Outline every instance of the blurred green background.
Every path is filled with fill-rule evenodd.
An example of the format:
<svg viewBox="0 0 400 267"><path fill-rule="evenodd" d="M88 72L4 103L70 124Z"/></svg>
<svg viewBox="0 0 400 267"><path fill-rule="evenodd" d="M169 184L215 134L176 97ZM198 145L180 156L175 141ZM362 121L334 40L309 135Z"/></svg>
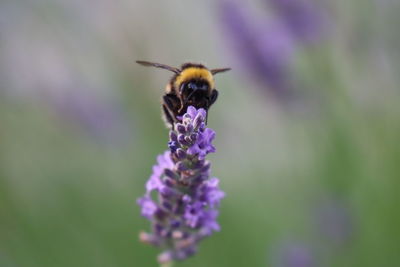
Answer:
<svg viewBox="0 0 400 267"><path fill-rule="evenodd" d="M239 35L229 34L229 24L224 19L230 3L220 1L58 0L19 1L4 0L0 7L0 266L156 266L157 249L138 243L138 232L149 228L149 223L141 215L135 200L142 195L156 157L166 149L168 132L160 118L160 98L171 73L134 64L137 59L154 61L176 66L188 61L201 62L212 68L232 66L233 71L215 77L220 97L211 110L208 125L217 131L215 143L218 152L210 156L214 175L221 179L221 187L227 194L221 205L220 223L223 230L202 242L198 255L176 266L281 266L296 267L319 266L400 266L399 228L400 118L400 66L399 1L385 0L315 1L310 3L324 7L327 25L318 41L295 43L284 77L293 81L294 98L277 96L267 81L255 82L253 66L244 64L252 46L248 46L242 53L231 46L244 40ZM283 20L293 13L280 15L269 1L243 1L238 4L241 11L245 10L249 24ZM252 35L253 43L263 34Z"/></svg>

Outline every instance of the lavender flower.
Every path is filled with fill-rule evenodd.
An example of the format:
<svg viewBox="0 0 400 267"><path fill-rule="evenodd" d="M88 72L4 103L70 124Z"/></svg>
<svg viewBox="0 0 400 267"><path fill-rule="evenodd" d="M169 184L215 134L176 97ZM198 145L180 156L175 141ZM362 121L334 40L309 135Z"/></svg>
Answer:
<svg viewBox="0 0 400 267"><path fill-rule="evenodd" d="M117 103L113 103L112 99L102 99L84 87L79 88L79 84L75 87L60 88L60 92L56 94L49 92L44 92L46 95L42 98L47 98L48 102L53 105L55 110L65 119L70 120L80 126L98 141L104 144L119 146L125 144L128 140L128 128L126 127L127 123L123 115L121 108Z"/></svg>
<svg viewBox="0 0 400 267"><path fill-rule="evenodd" d="M291 35L283 24L277 21L267 20L252 20L252 14L246 11L246 6L241 6L240 2L226 0L222 0L219 7L220 13L221 23L224 29L224 34L234 54L241 63L237 65L243 66L244 73L248 73L250 77L255 83L261 87L265 87L278 98L285 98L292 91L289 70L290 62L292 55L294 44Z"/></svg>
<svg viewBox="0 0 400 267"><path fill-rule="evenodd" d="M218 208L220 201L225 195L219 188L219 179L210 177L210 163L205 159L206 155L216 151L212 143L216 133L205 126L206 111L202 109L196 109L190 105L181 122L174 125L174 129L170 131L169 149L157 158L157 163L153 168L153 173L146 184L146 194L136 202L141 206L141 214L152 222L152 233L141 232L140 237L141 241L158 247L164 250L158 257L159 263L166 263L178 260L183 260L196 253L199 241L221 229L216 220L218 213ZM157 201L152 196L152 192L157 192Z"/></svg>
<svg viewBox="0 0 400 267"><path fill-rule="evenodd" d="M248 74L249 78L263 91L268 90L279 100L291 100L295 95L295 86L299 87L294 70L293 64L296 52L301 48L321 39L323 32L326 28L327 17L326 10L313 4L310 0L264 0L276 10L277 17L265 14L265 18L258 16L250 10L248 5L236 0L220 0L218 9L222 28L222 32L234 57L243 68L242 72Z"/></svg>
<svg viewBox="0 0 400 267"><path fill-rule="evenodd" d="M309 43L319 39L321 36L325 27L327 15L324 9L316 5L315 1L307 0L267 0L275 9L294 36L303 42Z"/></svg>

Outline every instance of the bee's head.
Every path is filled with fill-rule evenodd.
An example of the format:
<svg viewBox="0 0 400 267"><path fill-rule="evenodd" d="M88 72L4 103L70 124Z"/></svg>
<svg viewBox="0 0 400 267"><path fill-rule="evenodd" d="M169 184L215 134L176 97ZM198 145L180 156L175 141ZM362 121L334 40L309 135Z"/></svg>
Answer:
<svg viewBox="0 0 400 267"><path fill-rule="evenodd" d="M181 84L180 89L179 87L180 93L191 93L195 91L202 92L208 92L210 89L210 85L209 81L202 79L191 79Z"/></svg>
<svg viewBox="0 0 400 267"><path fill-rule="evenodd" d="M211 90L209 89L211 88L209 83L207 80L199 79L191 79L186 82L182 83L179 89L179 93L184 102L191 103L196 106L197 105L205 105L207 102L209 98Z"/></svg>

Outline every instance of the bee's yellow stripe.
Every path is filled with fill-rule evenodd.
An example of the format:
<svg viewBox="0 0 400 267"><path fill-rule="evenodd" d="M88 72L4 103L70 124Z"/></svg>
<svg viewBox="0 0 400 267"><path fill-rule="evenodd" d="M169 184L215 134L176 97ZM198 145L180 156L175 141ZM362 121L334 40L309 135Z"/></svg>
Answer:
<svg viewBox="0 0 400 267"><path fill-rule="evenodd" d="M190 67L185 69L177 76L177 77L175 81L175 88L179 88L181 84L189 80L194 78L198 78L206 80L209 82L212 89L214 88L214 80L213 76L209 70L204 68Z"/></svg>

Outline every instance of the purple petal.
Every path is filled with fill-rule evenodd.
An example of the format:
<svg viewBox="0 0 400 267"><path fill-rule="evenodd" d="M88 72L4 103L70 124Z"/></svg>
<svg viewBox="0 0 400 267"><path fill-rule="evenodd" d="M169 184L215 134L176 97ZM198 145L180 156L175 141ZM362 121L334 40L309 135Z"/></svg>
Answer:
<svg viewBox="0 0 400 267"><path fill-rule="evenodd" d="M142 197L137 200L137 204L141 206L141 215L149 219L153 218L152 217L155 213L157 209L157 205L148 197Z"/></svg>

